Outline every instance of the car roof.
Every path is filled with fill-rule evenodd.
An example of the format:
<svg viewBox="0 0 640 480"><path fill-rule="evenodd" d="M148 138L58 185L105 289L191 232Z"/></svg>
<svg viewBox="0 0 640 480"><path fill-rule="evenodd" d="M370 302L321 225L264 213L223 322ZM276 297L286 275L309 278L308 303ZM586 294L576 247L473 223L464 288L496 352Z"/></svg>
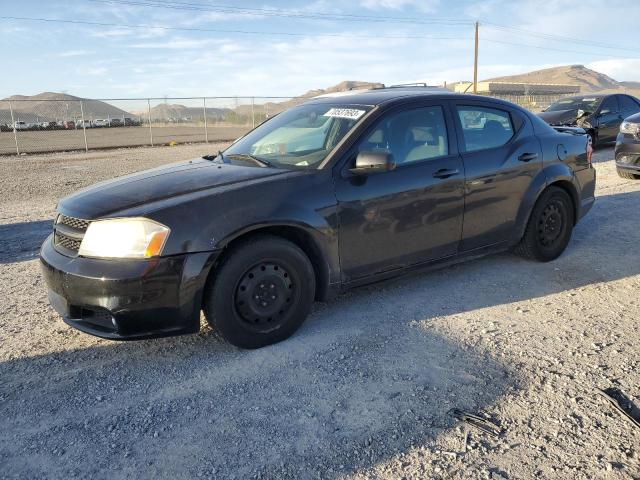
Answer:
<svg viewBox="0 0 640 480"><path fill-rule="evenodd" d="M468 99L488 100L498 102L502 101L491 97L467 94L457 93L438 87L412 87L390 87L367 90L357 90L332 93L318 96L309 99L304 103L325 103L349 105L372 105L372 106L384 104L398 100L410 98L416 99L457 99L461 98Z"/></svg>

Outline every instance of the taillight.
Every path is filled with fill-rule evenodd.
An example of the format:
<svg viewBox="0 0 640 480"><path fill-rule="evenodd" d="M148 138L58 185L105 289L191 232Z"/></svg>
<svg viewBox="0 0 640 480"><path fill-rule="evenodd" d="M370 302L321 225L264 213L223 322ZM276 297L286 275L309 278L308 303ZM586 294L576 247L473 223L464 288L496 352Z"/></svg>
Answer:
<svg viewBox="0 0 640 480"><path fill-rule="evenodd" d="M586 149L587 161L590 166L592 164L593 148L592 141L592 137L589 135Z"/></svg>

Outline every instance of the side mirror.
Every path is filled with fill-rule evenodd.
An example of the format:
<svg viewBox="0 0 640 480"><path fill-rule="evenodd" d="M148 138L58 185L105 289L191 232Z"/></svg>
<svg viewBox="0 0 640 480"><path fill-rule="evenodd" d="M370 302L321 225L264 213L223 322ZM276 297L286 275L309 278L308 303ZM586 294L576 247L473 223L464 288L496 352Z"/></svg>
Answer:
<svg viewBox="0 0 640 480"><path fill-rule="evenodd" d="M356 158L355 166L349 170L350 172L357 175L365 175L393 170L396 166L392 154L385 151L370 151L366 152L360 152Z"/></svg>

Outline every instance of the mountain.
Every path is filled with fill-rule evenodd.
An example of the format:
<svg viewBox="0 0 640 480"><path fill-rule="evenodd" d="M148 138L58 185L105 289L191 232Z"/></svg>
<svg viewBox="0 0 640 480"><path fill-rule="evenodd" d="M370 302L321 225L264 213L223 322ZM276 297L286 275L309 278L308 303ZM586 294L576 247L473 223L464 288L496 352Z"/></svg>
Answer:
<svg viewBox="0 0 640 480"><path fill-rule="evenodd" d="M502 82L531 83L562 84L579 85L582 92L616 91L627 89L637 89L640 85L638 82L619 82L606 75L587 68L582 65L568 65L538 70L522 74L492 78L486 81ZM634 84L633 86L624 84Z"/></svg>
<svg viewBox="0 0 640 480"><path fill-rule="evenodd" d="M160 120L177 122L190 121L203 121L204 115L204 110L202 106L196 107L190 107L180 104L174 104L162 103L151 108L151 116L152 120ZM207 120L220 120L224 118L227 113L232 109L224 108L218 108L207 106ZM139 116L146 116L148 112L139 112Z"/></svg>
<svg viewBox="0 0 640 480"><path fill-rule="evenodd" d="M13 100L12 105L15 119L27 122L44 121L53 121L81 118L81 110L80 101L83 101L84 116L88 119L130 117L131 114L106 102L95 100L88 100L67 94L50 92L44 92L33 96L16 95L0 100L0 119L11 118L8 105L5 101Z"/></svg>
<svg viewBox="0 0 640 480"><path fill-rule="evenodd" d="M267 102L263 105L259 105L259 113L267 112L270 117L271 116L295 105L299 104L306 99L321 95L354 90L363 90L384 87L384 84L375 82L353 81L346 80L324 89L318 89L310 90L303 94L288 100L280 102ZM239 116L251 116L251 105L240 105L234 109Z"/></svg>

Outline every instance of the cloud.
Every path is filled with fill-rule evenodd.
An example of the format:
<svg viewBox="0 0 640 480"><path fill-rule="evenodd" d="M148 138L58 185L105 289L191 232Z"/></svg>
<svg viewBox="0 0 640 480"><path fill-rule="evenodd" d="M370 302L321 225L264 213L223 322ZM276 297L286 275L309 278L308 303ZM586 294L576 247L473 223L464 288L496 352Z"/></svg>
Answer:
<svg viewBox="0 0 640 480"><path fill-rule="evenodd" d="M91 54L92 52L85 50L69 50L60 53L56 56L65 58L68 57L75 57L87 55Z"/></svg>
<svg viewBox="0 0 640 480"><path fill-rule="evenodd" d="M589 68L605 74L618 81L636 81L640 80L638 72L640 72L640 59L636 58L623 58L619 59L614 59L591 62L586 64L587 68Z"/></svg>
<svg viewBox="0 0 640 480"><path fill-rule="evenodd" d="M424 12L432 12L436 10L440 2L439 0L360 0L360 5L368 9L375 10L404 10L408 8L415 9Z"/></svg>
<svg viewBox="0 0 640 480"><path fill-rule="evenodd" d="M144 49L178 49L182 50L193 49L197 49L207 47L221 43L221 40L213 39L199 39L177 38L173 38L165 41L157 42L151 42L137 43L129 45L129 48Z"/></svg>

